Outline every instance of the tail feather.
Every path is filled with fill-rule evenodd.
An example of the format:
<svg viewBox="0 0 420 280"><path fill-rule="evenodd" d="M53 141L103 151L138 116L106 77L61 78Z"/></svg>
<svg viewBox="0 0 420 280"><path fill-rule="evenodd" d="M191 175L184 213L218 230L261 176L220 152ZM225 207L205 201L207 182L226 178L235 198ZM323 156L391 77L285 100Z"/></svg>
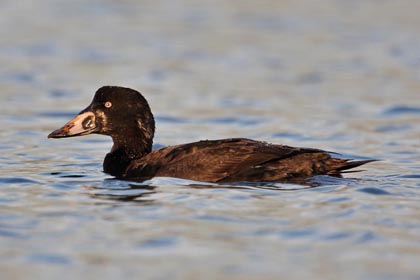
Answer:
<svg viewBox="0 0 420 280"><path fill-rule="evenodd" d="M374 159L370 159L372 160L360 160L356 161L346 160L340 160L340 162L336 165L332 166L332 169L326 174L333 175L341 173L348 173L359 172L363 170L349 170L365 164L371 162L378 161Z"/></svg>

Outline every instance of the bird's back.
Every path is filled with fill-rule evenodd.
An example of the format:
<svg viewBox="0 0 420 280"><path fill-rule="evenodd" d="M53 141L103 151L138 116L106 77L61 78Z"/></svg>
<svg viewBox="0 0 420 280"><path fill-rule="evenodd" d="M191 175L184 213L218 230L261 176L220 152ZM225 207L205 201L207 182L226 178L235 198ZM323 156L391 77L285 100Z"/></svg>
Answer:
<svg viewBox="0 0 420 280"><path fill-rule="evenodd" d="M331 157L329 153L322 150L305 148L297 148L288 146L271 144L254 140L239 138L234 139L208 140L163 148L152 152L143 157L132 162L128 167L124 175L125 178L132 178L145 179L157 176L168 177L175 177L200 181L214 182L263 181L283 181L323 174L338 175L341 171L358 166L368 161L350 161Z"/></svg>

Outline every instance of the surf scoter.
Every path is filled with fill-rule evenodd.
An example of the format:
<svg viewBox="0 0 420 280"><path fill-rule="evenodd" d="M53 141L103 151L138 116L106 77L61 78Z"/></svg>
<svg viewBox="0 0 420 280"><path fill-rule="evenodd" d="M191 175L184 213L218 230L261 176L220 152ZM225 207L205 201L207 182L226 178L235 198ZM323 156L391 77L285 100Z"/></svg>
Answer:
<svg viewBox="0 0 420 280"><path fill-rule="evenodd" d="M173 177L210 182L263 182L284 181L324 174L338 176L347 170L372 161L368 160L353 161L346 159L335 158L331 153L318 149L293 147L273 144L242 138L215 140L207 140L191 143L167 147L152 151L152 145L155 129L155 121L147 101L138 91L128 88L113 86L105 86L98 89L91 104L65 125L49 134L47 138L58 138L88 135L93 133L111 136L114 144L111 150L106 156L103 163L104 172L121 179L144 180L157 176Z"/></svg>

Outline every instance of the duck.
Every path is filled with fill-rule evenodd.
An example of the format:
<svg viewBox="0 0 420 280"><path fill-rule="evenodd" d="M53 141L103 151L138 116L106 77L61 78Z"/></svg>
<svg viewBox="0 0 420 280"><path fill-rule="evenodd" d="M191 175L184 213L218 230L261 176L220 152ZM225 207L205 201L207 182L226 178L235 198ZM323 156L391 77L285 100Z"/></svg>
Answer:
<svg viewBox="0 0 420 280"><path fill-rule="evenodd" d="M152 149L155 127L155 120L149 105L144 96L136 90L130 88L118 86L103 86L97 90L90 105L63 126L49 134L47 138L64 138L97 134L109 136L113 139L113 145L109 153L105 157L103 163L103 171L117 179L139 181L143 181L156 177L172 177L190 180L214 183L249 182L284 182L312 177L318 175L327 175L341 177L342 173L355 172L351 169L375 160L356 160L340 158L334 153L319 149L295 147L243 138L234 138L214 140L205 140L184 144L169 146L155 150Z"/></svg>

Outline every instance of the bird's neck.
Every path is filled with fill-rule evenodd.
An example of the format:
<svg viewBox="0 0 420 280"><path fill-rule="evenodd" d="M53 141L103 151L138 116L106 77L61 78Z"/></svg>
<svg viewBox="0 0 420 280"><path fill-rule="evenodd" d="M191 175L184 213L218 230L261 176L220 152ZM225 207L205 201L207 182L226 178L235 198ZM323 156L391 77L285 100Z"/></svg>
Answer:
<svg viewBox="0 0 420 280"><path fill-rule="evenodd" d="M114 144L110 152L106 156L103 163L104 172L109 174L118 178L122 178L127 168L132 161L140 158L146 155L152 151L152 139L153 135L150 137L146 137L146 135L139 135L135 136L133 135L121 134L125 136L124 138L117 137L113 137Z"/></svg>

